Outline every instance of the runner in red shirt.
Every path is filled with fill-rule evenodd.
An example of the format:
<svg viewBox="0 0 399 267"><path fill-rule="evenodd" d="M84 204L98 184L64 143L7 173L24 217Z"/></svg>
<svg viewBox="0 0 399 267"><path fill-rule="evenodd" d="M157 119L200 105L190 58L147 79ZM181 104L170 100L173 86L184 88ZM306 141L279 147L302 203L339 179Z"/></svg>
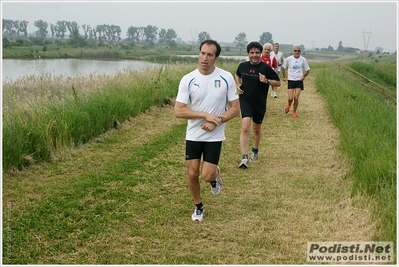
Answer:
<svg viewBox="0 0 399 267"><path fill-rule="evenodd" d="M262 54L260 60L265 63L272 67L275 72L278 73L278 65L276 57L270 55L270 53L272 50L272 45L269 43L267 43L263 45L263 49ZM272 97L276 97L278 96L274 94L274 91L272 91L271 95Z"/></svg>

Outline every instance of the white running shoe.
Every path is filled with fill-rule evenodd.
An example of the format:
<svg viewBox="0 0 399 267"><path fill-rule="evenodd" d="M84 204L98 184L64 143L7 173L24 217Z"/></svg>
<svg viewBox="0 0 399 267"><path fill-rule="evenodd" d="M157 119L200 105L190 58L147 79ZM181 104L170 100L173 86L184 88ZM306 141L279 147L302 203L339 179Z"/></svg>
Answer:
<svg viewBox="0 0 399 267"><path fill-rule="evenodd" d="M222 181L220 177L220 170L219 166L217 166L216 171L217 176L214 182L211 183L211 190L214 195L219 195L222 189Z"/></svg>
<svg viewBox="0 0 399 267"><path fill-rule="evenodd" d="M191 217L193 222L194 221L201 222L203 219L205 211L205 209L199 210L201 209L197 209L197 207L195 207L194 212Z"/></svg>
<svg viewBox="0 0 399 267"><path fill-rule="evenodd" d="M258 153L253 153L252 151L252 155L250 159L251 162L257 162L258 160Z"/></svg>
<svg viewBox="0 0 399 267"><path fill-rule="evenodd" d="M248 158L242 158L241 162L239 166L239 168L243 168L244 169L248 168Z"/></svg>

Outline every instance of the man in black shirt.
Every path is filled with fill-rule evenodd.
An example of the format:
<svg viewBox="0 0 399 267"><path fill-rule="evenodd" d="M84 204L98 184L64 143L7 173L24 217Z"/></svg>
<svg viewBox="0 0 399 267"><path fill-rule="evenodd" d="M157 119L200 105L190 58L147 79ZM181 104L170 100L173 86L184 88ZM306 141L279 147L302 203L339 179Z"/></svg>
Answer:
<svg viewBox="0 0 399 267"><path fill-rule="evenodd" d="M235 77L239 97L242 121L242 127L240 137L240 146L242 154L241 162L238 168L248 168L248 153L250 141L249 136L251 124L251 118L253 123L252 127L254 135L254 139L252 151L251 161L256 162L258 159L258 152L261 136L261 125L266 112L266 101L268 93L269 85L274 86L280 86L280 79L276 72L268 65L260 60L262 49L262 45L257 42L252 42L247 45L247 52L249 57L249 61L240 63L236 72Z"/></svg>

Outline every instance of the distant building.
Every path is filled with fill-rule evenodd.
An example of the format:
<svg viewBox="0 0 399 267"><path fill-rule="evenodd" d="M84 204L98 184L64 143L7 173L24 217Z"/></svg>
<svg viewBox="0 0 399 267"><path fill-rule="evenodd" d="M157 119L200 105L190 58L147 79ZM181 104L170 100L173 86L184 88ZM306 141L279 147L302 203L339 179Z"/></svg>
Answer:
<svg viewBox="0 0 399 267"><path fill-rule="evenodd" d="M279 49L282 50L287 50L292 51L294 47L292 44L282 44L280 43Z"/></svg>

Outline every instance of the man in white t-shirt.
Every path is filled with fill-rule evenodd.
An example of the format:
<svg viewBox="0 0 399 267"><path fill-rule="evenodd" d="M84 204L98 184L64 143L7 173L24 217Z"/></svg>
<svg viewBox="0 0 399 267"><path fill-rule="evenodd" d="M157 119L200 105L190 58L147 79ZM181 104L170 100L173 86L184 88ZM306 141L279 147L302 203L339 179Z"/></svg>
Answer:
<svg viewBox="0 0 399 267"><path fill-rule="evenodd" d="M304 80L309 73L310 68L306 59L300 55L301 51L300 46L294 46L294 54L286 58L284 62L282 67L283 81L285 82L287 81L286 74L286 69L288 69L288 104L285 108L286 115L289 111L292 103L294 100L294 104L292 116L295 118L297 117L297 109L299 102L299 97L302 90L304 90Z"/></svg>
<svg viewBox="0 0 399 267"><path fill-rule="evenodd" d="M278 67L277 69L277 73L279 76L281 69L281 65L282 65L284 61L284 57L282 52L279 51L279 43L275 43L273 47L273 51L270 52L270 56L276 58ZM272 90L271 95L272 97L277 98L277 86L272 86Z"/></svg>
<svg viewBox="0 0 399 267"><path fill-rule="evenodd" d="M222 143L225 139L225 123L239 114L240 109L239 102L239 98L236 89L236 83L231 73L219 68L214 65L220 55L221 49L220 45L214 40L205 40L200 44L199 63L199 67L193 71L187 74L181 79L176 100L174 113L177 118L189 119L186 132L186 152L185 157L188 176L188 186L195 204L194 212L191 217L193 221L202 221L203 219L205 210L201 200L199 178L201 162L201 156L203 159L201 173L202 179L211 184L211 190L214 195L219 194L222 188L222 182L220 178L220 169L218 165L221 151Z"/></svg>

